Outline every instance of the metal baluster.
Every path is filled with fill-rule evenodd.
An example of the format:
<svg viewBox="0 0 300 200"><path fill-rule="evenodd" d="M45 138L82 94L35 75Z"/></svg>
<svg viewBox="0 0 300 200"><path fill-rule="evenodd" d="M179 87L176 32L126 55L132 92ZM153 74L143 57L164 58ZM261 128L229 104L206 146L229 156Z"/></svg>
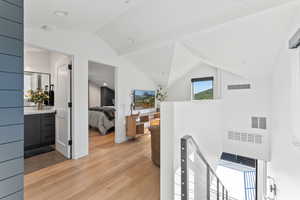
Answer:
<svg viewBox="0 0 300 200"><path fill-rule="evenodd" d="M219 182L220 182L218 177L217 180L217 200L219 200Z"/></svg>
<svg viewBox="0 0 300 200"><path fill-rule="evenodd" d="M211 176L212 176L217 179L217 192L216 190L217 196L217 200L229 200L229 196L228 192L215 173L199 149L198 145L197 144L191 136L186 136L181 139L181 200L188 200L189 198L189 190L190 192L189 184L189 162L188 164L189 158L189 149L188 151L189 140L196 147L196 151L195 152L206 166L207 170L206 171L207 181L206 185L207 193L206 197L207 196L206 200L211 200L213 196L210 195L215 193L215 191L214 190L212 194L211 187L212 183L213 185L213 180ZM198 178L200 181L200 175L202 174L197 174L197 170L193 168L194 172L195 172L194 177L196 179L194 183L191 185L194 185L194 190L198 190L197 185ZM197 198L194 200L199 200L199 194L193 197ZM222 198L220 198L221 193L220 188L221 190L220 185L222 188ZM190 167L194 167L193 165Z"/></svg>
<svg viewBox="0 0 300 200"><path fill-rule="evenodd" d="M181 200L188 200L188 176L187 155L187 141L185 139L181 139Z"/></svg>
<svg viewBox="0 0 300 200"><path fill-rule="evenodd" d="M222 200L224 200L225 194L224 195L225 188L223 184L222 187Z"/></svg>
<svg viewBox="0 0 300 200"><path fill-rule="evenodd" d="M207 200L210 200L210 183L211 185L210 180L210 169L208 165L207 166Z"/></svg>

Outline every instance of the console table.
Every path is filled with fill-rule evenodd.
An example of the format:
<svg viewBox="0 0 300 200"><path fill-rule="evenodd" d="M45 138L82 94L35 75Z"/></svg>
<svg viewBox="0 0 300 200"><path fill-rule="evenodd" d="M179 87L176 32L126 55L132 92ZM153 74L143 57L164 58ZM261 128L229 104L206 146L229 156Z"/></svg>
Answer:
<svg viewBox="0 0 300 200"><path fill-rule="evenodd" d="M139 115L141 114L137 114L126 116L126 135L129 137L135 137L139 135L143 135L144 133L144 128L145 128L144 124L150 122L151 120L156 118L156 119L160 117L159 113L155 112L156 113L150 113Z"/></svg>

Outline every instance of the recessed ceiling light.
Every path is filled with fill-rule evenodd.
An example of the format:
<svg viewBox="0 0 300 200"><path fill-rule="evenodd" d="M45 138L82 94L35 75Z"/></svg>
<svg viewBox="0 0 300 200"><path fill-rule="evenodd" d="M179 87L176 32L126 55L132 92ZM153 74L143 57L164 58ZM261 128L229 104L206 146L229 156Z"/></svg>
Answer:
<svg viewBox="0 0 300 200"><path fill-rule="evenodd" d="M128 41L133 45L137 42L132 38L128 38Z"/></svg>
<svg viewBox="0 0 300 200"><path fill-rule="evenodd" d="M57 16L61 17L65 17L69 15L70 14L66 11L56 11L53 13Z"/></svg>
<svg viewBox="0 0 300 200"><path fill-rule="evenodd" d="M55 26L47 25L42 25L41 28L42 30L47 31L51 31L56 29L56 27Z"/></svg>

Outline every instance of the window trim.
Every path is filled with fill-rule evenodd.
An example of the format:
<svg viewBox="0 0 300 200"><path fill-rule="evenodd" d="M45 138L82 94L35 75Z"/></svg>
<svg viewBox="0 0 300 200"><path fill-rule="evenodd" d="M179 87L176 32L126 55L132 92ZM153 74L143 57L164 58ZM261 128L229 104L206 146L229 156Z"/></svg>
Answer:
<svg viewBox="0 0 300 200"><path fill-rule="evenodd" d="M196 78L192 78L191 81L191 100L194 101L208 100L212 100L215 99L215 77L213 76L208 76L206 77ZM199 81L212 81L213 97L212 99L194 99L194 89L193 84L194 82L198 82Z"/></svg>
<svg viewBox="0 0 300 200"><path fill-rule="evenodd" d="M196 78L192 78L191 80L192 84L194 82L203 81L207 81L211 80L214 81L214 77L212 76L207 76L209 77Z"/></svg>

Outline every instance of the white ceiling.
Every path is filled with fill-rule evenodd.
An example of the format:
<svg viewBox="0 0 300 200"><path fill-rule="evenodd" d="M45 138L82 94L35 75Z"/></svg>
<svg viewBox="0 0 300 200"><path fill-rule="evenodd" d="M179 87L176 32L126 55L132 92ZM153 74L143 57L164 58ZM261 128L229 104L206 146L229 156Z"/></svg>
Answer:
<svg viewBox="0 0 300 200"><path fill-rule="evenodd" d="M276 59L282 48L287 48L287 43L285 42L289 39L290 25L296 13L299 12L299 8L294 6L288 6L270 10L255 15L246 17L242 19L229 22L224 25L215 28L201 33L194 34L182 40L182 43L199 54L198 56L213 63L218 67L249 78L264 77L271 75Z"/></svg>
<svg viewBox="0 0 300 200"><path fill-rule="evenodd" d="M123 12L145 0L129 0L130 4L125 2L129 1L127 0L24 0L25 8L24 10L25 14L25 26L33 28L39 28L44 25L47 25L58 29L67 30L72 30L84 32L94 32L107 23L121 15ZM70 14L66 17L61 17L54 15L54 11L66 11Z"/></svg>
<svg viewBox="0 0 300 200"><path fill-rule="evenodd" d="M137 6L132 8L127 12L116 18L98 30L98 34L112 46L120 54L125 54L129 52L138 50L150 44L161 41L173 39L183 36L183 35L201 31L219 24L222 24L231 20L258 12L264 9L276 6L280 4L289 2L293 0L191 0L187 1L179 0L152 0L150 1L145 1ZM133 39L135 43L131 43Z"/></svg>
<svg viewBox="0 0 300 200"><path fill-rule="evenodd" d="M117 52L133 63L152 78L157 84L168 85L180 78L198 63L205 62L214 66L248 77L265 76L269 74L284 43L288 36L290 22L294 15L299 9L294 6L284 5L292 1L299 2L299 0L191 0L187 1L177 0L131 0L129 4L124 0L53 0L49 1L43 0L26 0L25 5L25 26L39 29L43 25L48 25L60 29L74 31L83 31L97 34L110 45ZM69 11L69 17L58 17L53 14L56 10Z"/></svg>
<svg viewBox="0 0 300 200"><path fill-rule="evenodd" d="M141 70L147 74L153 81L159 85L165 86L168 84L168 80L172 63L175 44L171 43L157 48L151 48L144 51L142 51L136 54L132 54L127 56L126 58L132 62L134 64Z"/></svg>
<svg viewBox="0 0 300 200"><path fill-rule="evenodd" d="M125 56L134 63L139 60L138 66L144 71L149 71L153 68L147 64L152 63L155 58L160 59L155 61L161 70L155 70L156 73L160 73L161 71L168 72L168 83L165 78L154 81L165 86L169 86L187 73L197 64L202 62L210 65L239 75L249 79L264 78L270 78L277 58L280 52L283 48L287 48L287 42L291 29L290 25L293 20L300 20L299 16L295 15L300 12L299 5L287 5L272 9L225 23L203 31L187 35L178 39L173 47L168 49L163 45L158 49L154 47L153 51L160 55L154 55L144 50L128 54ZM166 61L172 64L166 65Z"/></svg>

